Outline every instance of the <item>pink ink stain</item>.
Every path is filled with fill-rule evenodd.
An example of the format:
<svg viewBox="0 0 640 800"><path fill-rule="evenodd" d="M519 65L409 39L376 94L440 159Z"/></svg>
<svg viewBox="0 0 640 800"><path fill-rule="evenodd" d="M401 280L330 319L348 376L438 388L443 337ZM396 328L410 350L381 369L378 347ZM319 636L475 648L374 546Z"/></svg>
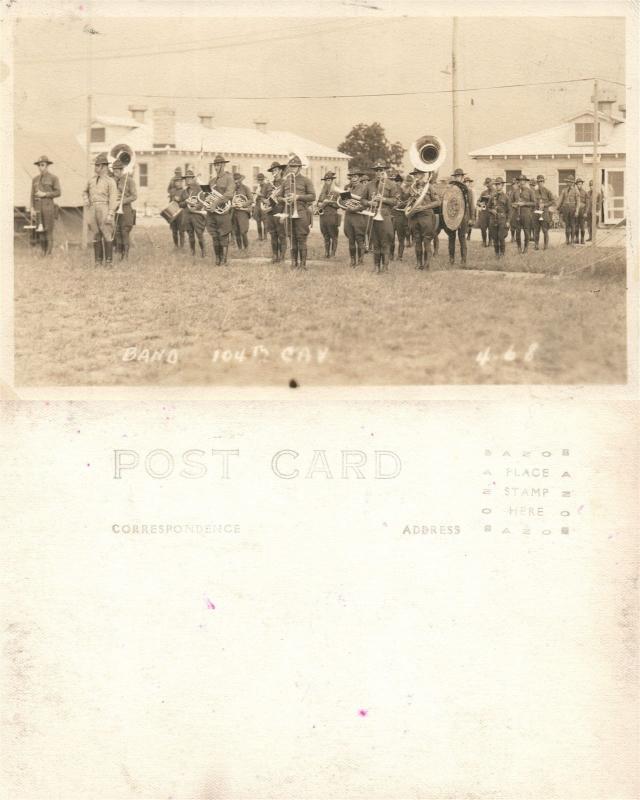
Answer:
<svg viewBox="0 0 640 800"><path fill-rule="evenodd" d="M215 610L215 606L207 597L206 606L207 608L213 610Z"/></svg>
<svg viewBox="0 0 640 800"><path fill-rule="evenodd" d="M364 709L360 708L358 712L359 716L364 717L366 717L368 713L368 709Z"/></svg>

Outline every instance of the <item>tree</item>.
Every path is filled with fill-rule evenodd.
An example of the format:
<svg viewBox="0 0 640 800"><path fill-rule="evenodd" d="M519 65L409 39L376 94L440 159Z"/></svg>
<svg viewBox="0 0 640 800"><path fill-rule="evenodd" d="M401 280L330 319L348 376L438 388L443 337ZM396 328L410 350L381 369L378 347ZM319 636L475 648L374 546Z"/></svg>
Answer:
<svg viewBox="0 0 640 800"><path fill-rule="evenodd" d="M336 148L341 152L350 156L349 167L366 169L371 167L375 162L381 160L386 162L391 166L397 168L401 167L405 149L399 142L391 143L387 140L384 128L377 122L370 124L362 123L355 125L347 135L344 141Z"/></svg>

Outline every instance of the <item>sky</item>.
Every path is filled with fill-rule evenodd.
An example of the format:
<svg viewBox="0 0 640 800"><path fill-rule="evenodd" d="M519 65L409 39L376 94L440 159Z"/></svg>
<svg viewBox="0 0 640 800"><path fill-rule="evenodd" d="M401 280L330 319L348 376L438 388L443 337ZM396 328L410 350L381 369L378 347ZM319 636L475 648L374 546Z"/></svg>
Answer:
<svg viewBox="0 0 640 800"><path fill-rule="evenodd" d="M268 120L268 128L290 131L335 148L356 123L380 122L391 141L399 141L408 149L412 141L427 133L439 135L452 153L451 101L452 17L335 18L210 18L198 17L94 18L89 33L85 16L71 15L61 18L18 18L14 27L14 108L16 129L79 131L86 122L86 94L92 88L94 113L127 116L129 103L175 107L179 121L197 121L197 112L211 110L217 125L247 127L260 117ZM555 125L590 105L593 83L576 79L597 77L625 83L624 19L620 17L526 17L480 18L458 18L457 52L459 121L459 167L469 168L468 151ZM604 83L614 91L622 102L624 86ZM361 97L322 98L318 95L382 95ZM530 84L511 88L489 88L506 84ZM550 81L560 81L553 85L531 86Z"/></svg>

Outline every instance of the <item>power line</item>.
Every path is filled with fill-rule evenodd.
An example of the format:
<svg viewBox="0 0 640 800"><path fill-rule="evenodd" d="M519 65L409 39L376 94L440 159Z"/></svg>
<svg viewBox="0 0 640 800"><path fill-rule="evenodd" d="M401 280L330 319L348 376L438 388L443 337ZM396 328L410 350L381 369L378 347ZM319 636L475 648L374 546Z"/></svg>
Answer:
<svg viewBox="0 0 640 800"><path fill-rule="evenodd" d="M360 93L342 94L310 95L293 95L231 96L178 95L174 94L144 94L133 92L95 92L98 96L111 97L118 97L133 96L143 98L156 99L215 100L222 101L227 100L250 101L299 100L372 98L385 97L401 97L425 95L448 94L454 93L452 89L442 89L440 90L426 90L399 92ZM593 77L549 81L529 82L463 88L457 88L455 92L474 92L499 89L565 84L594 81ZM618 81L608 81L623 86L627 85Z"/></svg>

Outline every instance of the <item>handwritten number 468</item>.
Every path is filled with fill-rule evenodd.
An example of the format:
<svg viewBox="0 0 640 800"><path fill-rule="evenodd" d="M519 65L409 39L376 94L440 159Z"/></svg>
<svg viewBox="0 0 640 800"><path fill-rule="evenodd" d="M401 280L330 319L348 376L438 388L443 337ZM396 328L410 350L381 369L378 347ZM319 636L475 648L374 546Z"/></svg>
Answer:
<svg viewBox="0 0 640 800"><path fill-rule="evenodd" d="M492 354L490 346L484 350L479 352L475 359L477 364L482 367L493 361L500 359L507 362L512 362L518 359L518 353L513 349L513 345L508 348L502 355ZM523 357L524 362L530 362L533 360L535 353L539 346L535 341L528 348Z"/></svg>

